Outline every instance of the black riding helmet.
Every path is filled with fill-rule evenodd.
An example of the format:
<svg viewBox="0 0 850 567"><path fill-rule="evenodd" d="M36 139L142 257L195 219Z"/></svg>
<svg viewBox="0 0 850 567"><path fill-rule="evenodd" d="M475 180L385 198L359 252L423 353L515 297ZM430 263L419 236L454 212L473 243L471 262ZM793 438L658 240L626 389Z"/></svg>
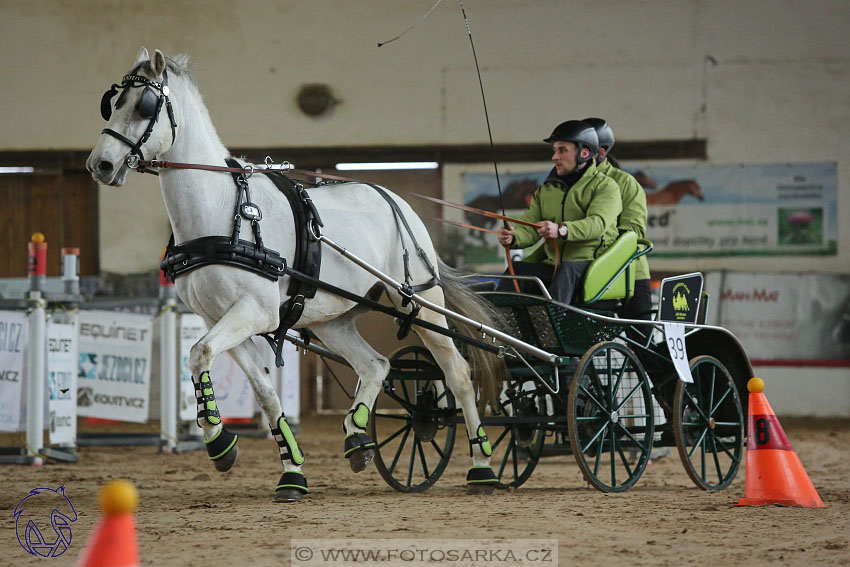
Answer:
<svg viewBox="0 0 850 567"><path fill-rule="evenodd" d="M583 119L583 121L591 125L596 131L598 138L600 147L606 149L606 156L610 153L615 143L615 140L613 132L607 121L601 118L592 117Z"/></svg>
<svg viewBox="0 0 850 567"><path fill-rule="evenodd" d="M592 159L598 154L599 146L599 140L596 131L593 126L586 122L578 120L570 120L560 124L555 128L550 136L542 141L549 143L560 141L571 142L577 145L577 163L582 164ZM582 148L588 148L590 151L590 156L582 160L581 153Z"/></svg>

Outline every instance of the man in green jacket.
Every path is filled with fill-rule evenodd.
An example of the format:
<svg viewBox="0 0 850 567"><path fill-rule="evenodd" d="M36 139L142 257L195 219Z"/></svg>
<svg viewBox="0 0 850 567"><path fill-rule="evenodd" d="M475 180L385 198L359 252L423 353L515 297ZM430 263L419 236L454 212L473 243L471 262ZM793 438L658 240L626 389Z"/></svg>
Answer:
<svg viewBox="0 0 850 567"><path fill-rule="evenodd" d="M515 224L499 230L499 240L502 245L517 248L528 248L544 238L545 259L540 262L519 262L514 265L517 275L537 276L541 279L554 299L563 303L570 303L589 263L609 247L618 237L617 219L623 209L619 188L614 181L599 171L592 160L598 151L599 142L594 127L582 121L570 120L557 126L545 142L552 144L554 168L547 179L535 192L529 207L521 217L525 222L535 223L536 227ZM528 293L537 293L536 286L522 280L521 290ZM502 280L498 289L509 290L514 288L511 280Z"/></svg>
<svg viewBox="0 0 850 567"><path fill-rule="evenodd" d="M615 143L613 131L605 119L597 118L587 118L583 120L595 128L599 142L599 154L597 158L597 168L616 182L620 189L622 201L622 212L618 220L618 230L623 231L634 231L640 239L646 239L647 209L646 195L643 188L632 175L621 169L614 159L609 154ZM650 285L650 272L646 256L640 256L633 265L635 272L635 289L629 302L617 311L620 318L651 320L652 305Z"/></svg>

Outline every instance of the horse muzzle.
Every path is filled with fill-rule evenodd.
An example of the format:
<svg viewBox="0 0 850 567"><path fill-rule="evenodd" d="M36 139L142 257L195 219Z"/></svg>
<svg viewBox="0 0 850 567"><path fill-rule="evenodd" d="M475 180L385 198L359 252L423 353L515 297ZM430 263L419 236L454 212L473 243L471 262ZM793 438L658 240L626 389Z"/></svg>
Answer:
<svg viewBox="0 0 850 567"><path fill-rule="evenodd" d="M92 152L86 162L86 168L97 183L117 187L122 186L126 180L127 173L129 169L123 157L119 159L109 159L105 156L101 155L96 155Z"/></svg>

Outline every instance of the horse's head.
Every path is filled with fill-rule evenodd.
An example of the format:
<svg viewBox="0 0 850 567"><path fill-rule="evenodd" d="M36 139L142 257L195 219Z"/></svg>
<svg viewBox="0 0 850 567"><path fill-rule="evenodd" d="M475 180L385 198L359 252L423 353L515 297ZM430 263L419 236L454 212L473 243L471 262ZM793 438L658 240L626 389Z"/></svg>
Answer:
<svg viewBox="0 0 850 567"><path fill-rule="evenodd" d="M151 59L146 48L142 47L137 55L134 68L123 78L120 84L114 84L103 96L101 103L101 114L108 123L87 160L86 165L94 180L100 183L120 187L125 182L128 169L128 160L149 159L168 150L175 141L177 125L169 97L167 62L165 56L157 49Z"/></svg>
<svg viewBox="0 0 850 567"><path fill-rule="evenodd" d="M705 197L701 187L696 180L689 180L689 193L700 201L704 201Z"/></svg>

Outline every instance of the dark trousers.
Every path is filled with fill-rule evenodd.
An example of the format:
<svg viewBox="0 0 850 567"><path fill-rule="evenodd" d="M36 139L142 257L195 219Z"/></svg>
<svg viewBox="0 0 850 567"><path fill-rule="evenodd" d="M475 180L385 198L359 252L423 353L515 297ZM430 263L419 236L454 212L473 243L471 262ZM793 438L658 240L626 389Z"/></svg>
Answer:
<svg viewBox="0 0 850 567"><path fill-rule="evenodd" d="M585 272L591 261L567 261L561 262L556 271L553 266L545 263L515 262L513 267L517 276L536 276L541 280L554 300L567 304L572 303L576 291L580 286ZM498 291L515 291L514 281L518 282L521 293L542 295L539 285L527 280L521 280L501 279L497 288ZM505 275L509 275L506 270Z"/></svg>

